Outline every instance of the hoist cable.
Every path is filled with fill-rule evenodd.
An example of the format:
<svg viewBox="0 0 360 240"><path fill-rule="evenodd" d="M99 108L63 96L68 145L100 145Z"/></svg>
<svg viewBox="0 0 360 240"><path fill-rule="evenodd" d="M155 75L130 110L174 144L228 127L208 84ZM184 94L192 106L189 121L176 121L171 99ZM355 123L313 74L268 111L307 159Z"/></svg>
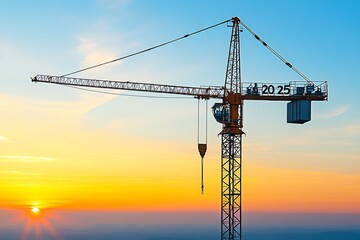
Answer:
<svg viewBox="0 0 360 240"><path fill-rule="evenodd" d="M208 134L208 101L206 98L205 103L205 144L207 144ZM197 135L198 145L200 142L200 100L198 97L198 102L197 109L198 107L197 114Z"/></svg>
<svg viewBox="0 0 360 240"><path fill-rule="evenodd" d="M198 116L196 117L198 117L197 128L198 132L197 130L197 141L199 145L200 141L200 99L198 99L198 113L197 111Z"/></svg>
<svg viewBox="0 0 360 240"><path fill-rule="evenodd" d="M144 53L169 44L180 40L196 34L210 29L228 22L232 20L233 19L229 19L227 20L210 26L188 34L186 34L183 36L157 45L131 54L121 57L105 62L88 67L72 72L63 75L60 77L63 77L75 74L81 72L98 67L115 62L121 60L138 55L142 53Z"/></svg>
<svg viewBox="0 0 360 240"><path fill-rule="evenodd" d="M205 144L207 144L207 142L208 136L207 138L208 132L208 101L206 98L205 102L206 100L206 115L205 130Z"/></svg>
<svg viewBox="0 0 360 240"><path fill-rule="evenodd" d="M315 85L311 80L294 66L283 57L276 51L264 41L250 28L246 25L243 21L239 20L241 25L246 29L261 43L277 57L283 62L290 68L292 69L306 81L311 84Z"/></svg>
<svg viewBox="0 0 360 240"><path fill-rule="evenodd" d="M202 156L201 161L201 193L204 194L204 161Z"/></svg>
<svg viewBox="0 0 360 240"><path fill-rule="evenodd" d="M205 143L200 143L200 99L198 99L198 112L197 110L198 118L198 123L197 121L198 127L197 133L198 141L198 149L200 154L201 160L201 193L204 194L204 157L206 152L207 146L207 138L208 120L208 100L206 100L206 104L205 115L206 113L205 120Z"/></svg>

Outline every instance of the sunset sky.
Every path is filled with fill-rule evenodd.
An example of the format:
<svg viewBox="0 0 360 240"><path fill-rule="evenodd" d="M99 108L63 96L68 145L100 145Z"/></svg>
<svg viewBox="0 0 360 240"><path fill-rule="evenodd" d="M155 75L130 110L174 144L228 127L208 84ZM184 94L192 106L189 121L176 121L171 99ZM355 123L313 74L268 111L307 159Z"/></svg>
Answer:
<svg viewBox="0 0 360 240"><path fill-rule="evenodd" d="M286 124L286 102L246 102L244 110L243 179L243 207L245 212L340 213L360 213L360 112L359 108L360 72L360 0L303 0L177 1L154 0L32 1L0 1L0 210L26 210L36 206L40 208L71 211L90 210L153 212L220 212L220 126L209 113L208 150L205 160L205 195L200 194L200 158L197 151L197 100L191 98L171 99L119 96L83 91L58 85L32 83L30 78L38 74L60 75L138 51L237 16L289 61L314 81L329 81L329 102L312 102L312 121L303 125ZM231 29L223 25L162 48L106 66L74 75L78 77L192 86L220 86L224 84L225 72ZM286 83L303 80L281 62L244 30L241 36L242 82ZM217 101L210 100L209 108ZM203 111L205 103L200 102Z"/></svg>

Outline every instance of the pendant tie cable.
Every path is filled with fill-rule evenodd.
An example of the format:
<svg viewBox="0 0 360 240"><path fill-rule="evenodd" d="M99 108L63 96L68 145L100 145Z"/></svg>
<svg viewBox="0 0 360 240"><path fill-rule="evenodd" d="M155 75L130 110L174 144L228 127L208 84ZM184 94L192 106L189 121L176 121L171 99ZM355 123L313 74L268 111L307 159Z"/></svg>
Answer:
<svg viewBox="0 0 360 240"><path fill-rule="evenodd" d="M230 22L235 18L232 18L210 26L182 36L174 39L154 46L134 53L127 55L108 61L98 64L91 66L75 71L63 75L60 77L65 77L88 70L105 65L125 59L131 57L147 52L166 45L170 44L188 37L210 29L226 23ZM241 20L239 18L239 23L254 36L256 40L257 40L278 58L294 71L300 76L308 83L315 86L315 84L304 74L289 62L276 51L269 45L264 41L250 28Z"/></svg>
<svg viewBox="0 0 360 240"><path fill-rule="evenodd" d="M140 51L127 55L118 58L105 62L91 66L75 71L63 75L60 77L65 77L71 75L81 72L98 67L105 65L122 60L131 57L147 52L166 45L170 44L188 37L199 33L205 31L223 24L227 23L233 19L229 19L224 21L210 26L188 34L186 34L183 36L157 45Z"/></svg>
<svg viewBox="0 0 360 240"><path fill-rule="evenodd" d="M202 32L218 26L232 21L236 18L232 18L210 26L182 36L174 39L154 46L134 53L130 54L108 61L98 64L91 66L75 71L63 75L60 77L65 77L88 70L115 62L131 57L150 51L163 46L170 44L188 37ZM278 58L287 66L297 73L301 77L309 84L316 87L315 83L312 81L304 74L289 62L263 40L250 28L241 20L237 18L240 24L255 37L256 41L257 40ZM124 94L116 94L119 95L126 95ZM82 90L84 88L77 88ZM145 95L140 97L146 97ZM133 95L128 95L131 96Z"/></svg>
<svg viewBox="0 0 360 240"><path fill-rule="evenodd" d="M306 81L307 83L315 86L314 82L312 81L305 75L289 62L276 51L269 45L264 41L250 28L242 21L239 18L239 23L252 34L255 38L257 40L264 46L269 50L277 57L283 62L285 63L285 65L292 69L294 71Z"/></svg>

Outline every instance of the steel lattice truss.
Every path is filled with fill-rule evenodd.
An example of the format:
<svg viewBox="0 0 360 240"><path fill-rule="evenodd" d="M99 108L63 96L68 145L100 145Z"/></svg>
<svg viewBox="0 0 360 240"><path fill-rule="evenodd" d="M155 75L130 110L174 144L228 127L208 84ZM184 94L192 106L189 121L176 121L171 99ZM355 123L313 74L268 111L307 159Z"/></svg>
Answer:
<svg viewBox="0 0 360 240"><path fill-rule="evenodd" d="M221 173L222 185L221 212L221 229L222 239L241 239L241 143L242 139L241 134L222 133L222 169Z"/></svg>
<svg viewBox="0 0 360 240"><path fill-rule="evenodd" d="M141 83L133 82L125 81L127 82L104 80L77 78L57 76L41 75L37 75L32 81L38 82L58 84L83 87L91 87L124 90L137 91L158 93L162 93L183 95L187 95L205 99L214 98L223 98L224 94L224 87L191 87L168 85L161 84Z"/></svg>
<svg viewBox="0 0 360 240"><path fill-rule="evenodd" d="M226 89L230 92L235 93L239 93L241 84L240 79L240 31L239 27L238 22L234 22L234 27L232 28L232 32L229 51L228 58L226 75L225 84Z"/></svg>
<svg viewBox="0 0 360 240"><path fill-rule="evenodd" d="M240 93L241 84L240 65L240 32L238 19L234 19L230 44L225 83L225 87L229 94L229 98L224 98L223 103L225 107L230 114L230 121L223 124L223 129L221 133L222 137L222 144L221 149L222 153L221 166L221 240L228 240L241 239L242 236L241 231L242 229L241 216L241 153L242 149L241 140L243 122L242 112L243 114L243 101L239 101L232 99L230 95L236 94Z"/></svg>

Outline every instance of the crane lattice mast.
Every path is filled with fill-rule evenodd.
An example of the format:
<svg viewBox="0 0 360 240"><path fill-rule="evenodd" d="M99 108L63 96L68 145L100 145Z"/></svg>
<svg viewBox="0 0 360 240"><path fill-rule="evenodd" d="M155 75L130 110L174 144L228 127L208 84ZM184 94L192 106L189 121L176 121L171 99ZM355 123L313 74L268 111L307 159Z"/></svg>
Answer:
<svg viewBox="0 0 360 240"><path fill-rule="evenodd" d="M221 135L221 235L222 239L241 239L241 171L242 135L243 119L242 115L243 111L243 100L237 101L232 97L241 92L240 57L240 35L239 20L236 16L232 22L233 25L229 51L225 82L225 90L226 94L223 99L223 105L222 109L229 115L219 121L223 124Z"/></svg>
<svg viewBox="0 0 360 240"><path fill-rule="evenodd" d="M287 122L301 124L311 120L311 101L323 101L328 99L328 87L326 81L316 83L311 81L266 43L238 18L234 18L176 39L136 53L61 76L37 75L31 81L38 82L72 86L146 92L192 96L198 99L222 99L222 103L216 103L212 108L215 119L222 124L221 139L221 240L227 240L242 239L242 157L243 113L243 104L245 100L287 101ZM126 82L107 80L89 79L68 77L68 75L76 73L142 53L173 42L227 22L232 22L232 31L224 86L214 87L190 87L148 83ZM306 82L273 83L247 82L241 82L240 61L240 25L244 26L251 34L282 61L302 77ZM203 146L201 152L199 147L199 153L204 155L206 150L206 144L198 144Z"/></svg>

